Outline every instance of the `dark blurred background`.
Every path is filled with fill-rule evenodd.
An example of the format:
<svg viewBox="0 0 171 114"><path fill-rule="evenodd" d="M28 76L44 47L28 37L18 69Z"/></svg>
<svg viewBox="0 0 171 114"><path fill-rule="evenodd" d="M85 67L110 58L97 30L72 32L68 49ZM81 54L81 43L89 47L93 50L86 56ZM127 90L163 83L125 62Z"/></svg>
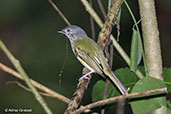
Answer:
<svg viewBox="0 0 171 114"><path fill-rule="evenodd" d="M78 61L73 54L70 45L69 41L63 36L57 33L57 30L60 30L66 26L67 26L62 19L58 14L53 8L47 0L0 0L0 38L14 55L21 63L25 70L31 78L52 89L69 98L71 97L76 86L83 67ZM7 84L12 81L17 81L24 84L24 82L0 70L0 114L3 114L5 108L25 108L32 109L34 114L43 114L45 113L42 108L39 104L34 98L33 94L21 88L15 84ZM171 34L170 30L171 30L171 0L156 0L156 6L157 16L160 33L161 44L163 60L163 65L166 67L171 67L171 55L170 51L171 47L171 40L170 38ZM91 36L91 29L89 15L86 11L84 7L79 0L56 0L54 1L71 23L77 25L81 27L86 31L89 36ZM124 4L123 6L121 18L121 33L119 42L123 47L129 55L132 30L133 22ZM54 98L44 97L52 111L58 114L62 114L67 106L66 104L61 101ZM97 76L93 77L92 81L83 99L83 104L91 103L91 93L93 84L100 78ZM125 63L115 49L114 58L114 64L113 69L115 69L123 67L127 67L126 63ZM138 21L139 19L139 15L138 4L135 0L130 0L129 4L135 14ZM10 67L14 68L9 61L2 51L0 51L0 62ZM93 1L93 6L96 10L102 19L104 19L100 11L96 0ZM98 32L100 31L99 27L95 24L96 33L96 37L98 36ZM103 0L102 1L106 10L107 10L107 1ZM115 37L117 35L114 33Z"/></svg>

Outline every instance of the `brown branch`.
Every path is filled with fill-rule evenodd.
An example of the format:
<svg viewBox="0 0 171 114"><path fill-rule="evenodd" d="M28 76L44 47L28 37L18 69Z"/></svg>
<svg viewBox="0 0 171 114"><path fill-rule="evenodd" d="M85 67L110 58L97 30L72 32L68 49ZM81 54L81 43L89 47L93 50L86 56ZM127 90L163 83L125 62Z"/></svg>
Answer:
<svg viewBox="0 0 171 114"><path fill-rule="evenodd" d="M82 112L87 109L90 109L95 107L102 106L107 104L112 103L119 100L128 98L141 97L139 96L149 95L155 93L166 93L167 92L167 88L161 88L159 89L149 90L144 92L140 92L128 94L124 95L118 96L104 100L98 101L87 105L83 107L81 107L77 110L74 112L72 113L74 114L78 114Z"/></svg>
<svg viewBox="0 0 171 114"><path fill-rule="evenodd" d="M48 0L49 2L58 13L60 15L67 25L71 25L69 21L68 20L59 9L52 0Z"/></svg>
<svg viewBox="0 0 171 114"><path fill-rule="evenodd" d="M98 44L104 49L104 48L106 45L108 41L110 33L111 33L112 29L112 25L114 25L116 20L115 20L118 13L119 9L121 6L123 2L123 0L118 0L114 2L113 2L110 9L109 10L108 14L107 15L106 20L99 34L98 40Z"/></svg>
<svg viewBox="0 0 171 114"><path fill-rule="evenodd" d="M31 79L31 83L36 87L41 90L49 94L53 97L58 99L66 103L69 103L70 101L71 100L59 94L52 90L37 82ZM12 69L8 67L7 66L2 64L1 62L0 64L0 69L1 69L6 72L12 75L12 76L16 76L15 77L20 79L23 80L24 80L22 76L18 73Z"/></svg>
<svg viewBox="0 0 171 114"><path fill-rule="evenodd" d="M71 102L69 104L67 109L64 114L70 114L76 110L81 102L83 96L85 91L86 91L87 88L91 78L91 75L88 75L88 78L90 79L86 79L84 78L80 79L78 84L77 85L76 89L73 95ZM84 68L83 71L83 75L89 72L90 71L86 68Z"/></svg>

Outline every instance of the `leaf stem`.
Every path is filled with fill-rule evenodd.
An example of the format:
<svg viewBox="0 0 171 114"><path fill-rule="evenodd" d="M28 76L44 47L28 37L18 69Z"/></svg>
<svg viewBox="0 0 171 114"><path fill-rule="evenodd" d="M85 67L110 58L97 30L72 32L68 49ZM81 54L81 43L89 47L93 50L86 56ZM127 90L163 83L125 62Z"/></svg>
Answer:
<svg viewBox="0 0 171 114"><path fill-rule="evenodd" d="M144 66L146 74L147 76L147 70L146 61L145 57L144 52L142 41L142 39L140 33L139 28L137 24L137 22L133 13L126 0L124 0L124 2L131 16L136 28L138 33L138 37L140 41L142 52L143 59L144 63Z"/></svg>

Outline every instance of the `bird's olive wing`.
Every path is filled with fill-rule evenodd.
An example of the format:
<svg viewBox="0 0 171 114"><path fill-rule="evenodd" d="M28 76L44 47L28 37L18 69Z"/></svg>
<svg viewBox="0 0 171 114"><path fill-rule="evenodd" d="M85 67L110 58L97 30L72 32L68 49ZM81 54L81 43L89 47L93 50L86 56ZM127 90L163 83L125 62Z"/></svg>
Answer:
<svg viewBox="0 0 171 114"><path fill-rule="evenodd" d="M99 61L98 57L85 50L78 47L74 49L74 52L79 61L86 67L90 70L94 71L100 74L103 74L103 67L100 60Z"/></svg>

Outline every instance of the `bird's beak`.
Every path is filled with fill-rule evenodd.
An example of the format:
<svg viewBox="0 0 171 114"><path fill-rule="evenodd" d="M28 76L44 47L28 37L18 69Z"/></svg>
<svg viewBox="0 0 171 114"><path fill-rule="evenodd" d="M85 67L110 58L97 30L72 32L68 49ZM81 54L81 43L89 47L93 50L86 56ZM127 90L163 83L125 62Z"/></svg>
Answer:
<svg viewBox="0 0 171 114"><path fill-rule="evenodd" d="M65 32L61 30L62 31L57 31L58 33L65 34Z"/></svg>

